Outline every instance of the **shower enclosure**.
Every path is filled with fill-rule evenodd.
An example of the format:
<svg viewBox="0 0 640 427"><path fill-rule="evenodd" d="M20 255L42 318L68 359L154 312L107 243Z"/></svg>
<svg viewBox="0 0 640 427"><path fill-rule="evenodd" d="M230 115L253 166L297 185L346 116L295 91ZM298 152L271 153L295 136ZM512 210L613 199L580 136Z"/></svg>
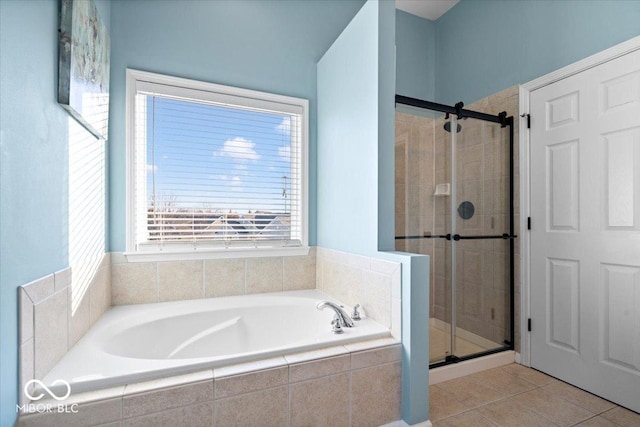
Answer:
<svg viewBox="0 0 640 427"><path fill-rule="evenodd" d="M430 255L430 366L434 367L513 348L514 338L513 316L514 308L514 238L513 153L513 118L504 113L493 115L464 109L462 103L450 106L397 95L396 100L396 250Z"/></svg>

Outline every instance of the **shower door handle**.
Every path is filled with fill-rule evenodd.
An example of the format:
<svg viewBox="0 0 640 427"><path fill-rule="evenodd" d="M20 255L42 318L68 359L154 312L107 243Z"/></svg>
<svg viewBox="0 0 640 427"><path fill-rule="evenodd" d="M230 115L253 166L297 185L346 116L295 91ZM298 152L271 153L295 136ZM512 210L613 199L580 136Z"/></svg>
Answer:
<svg viewBox="0 0 640 427"><path fill-rule="evenodd" d="M501 235L489 235L467 236L462 236L458 234L453 235L453 240L457 241L462 240L467 240L490 239L503 239L505 240L514 239L518 237L517 235L513 235L505 233Z"/></svg>

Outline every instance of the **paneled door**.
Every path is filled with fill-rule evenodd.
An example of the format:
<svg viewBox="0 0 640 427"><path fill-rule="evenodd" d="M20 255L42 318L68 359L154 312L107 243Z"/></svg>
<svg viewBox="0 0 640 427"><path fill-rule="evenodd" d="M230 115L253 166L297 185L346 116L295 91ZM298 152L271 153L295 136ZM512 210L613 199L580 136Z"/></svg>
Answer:
<svg viewBox="0 0 640 427"><path fill-rule="evenodd" d="M531 311L532 321L531 344L531 366L635 411L640 411L640 51L635 51L532 92L530 97L531 129L530 135L531 199Z"/></svg>

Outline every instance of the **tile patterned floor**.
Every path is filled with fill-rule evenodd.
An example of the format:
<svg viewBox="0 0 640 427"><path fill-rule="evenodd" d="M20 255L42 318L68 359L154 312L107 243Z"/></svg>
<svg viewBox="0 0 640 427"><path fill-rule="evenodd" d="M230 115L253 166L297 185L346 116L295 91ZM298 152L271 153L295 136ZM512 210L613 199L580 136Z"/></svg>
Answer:
<svg viewBox="0 0 640 427"><path fill-rule="evenodd" d="M640 414L628 410L535 370L516 364L512 364L503 367L489 370L430 386L430 419L435 427L535 427L539 426L620 427L640 427Z"/></svg>

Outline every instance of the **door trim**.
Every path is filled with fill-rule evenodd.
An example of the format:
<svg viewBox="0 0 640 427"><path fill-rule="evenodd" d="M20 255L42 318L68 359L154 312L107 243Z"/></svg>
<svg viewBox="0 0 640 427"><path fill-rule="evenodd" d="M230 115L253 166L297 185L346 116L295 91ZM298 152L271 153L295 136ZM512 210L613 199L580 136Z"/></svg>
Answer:
<svg viewBox="0 0 640 427"><path fill-rule="evenodd" d="M520 354L516 356L516 361L526 366L530 366L531 345L528 327L528 320L530 316L530 234L527 228L527 219L530 215L530 131L527 127L527 120L530 110L530 93L538 89L579 73L640 49L640 36L637 36L586 58L547 74L523 84L519 86L519 113L520 121L519 126L520 210L520 250L521 258L520 281L521 285L520 292ZM536 227L536 222L533 218L532 227Z"/></svg>

